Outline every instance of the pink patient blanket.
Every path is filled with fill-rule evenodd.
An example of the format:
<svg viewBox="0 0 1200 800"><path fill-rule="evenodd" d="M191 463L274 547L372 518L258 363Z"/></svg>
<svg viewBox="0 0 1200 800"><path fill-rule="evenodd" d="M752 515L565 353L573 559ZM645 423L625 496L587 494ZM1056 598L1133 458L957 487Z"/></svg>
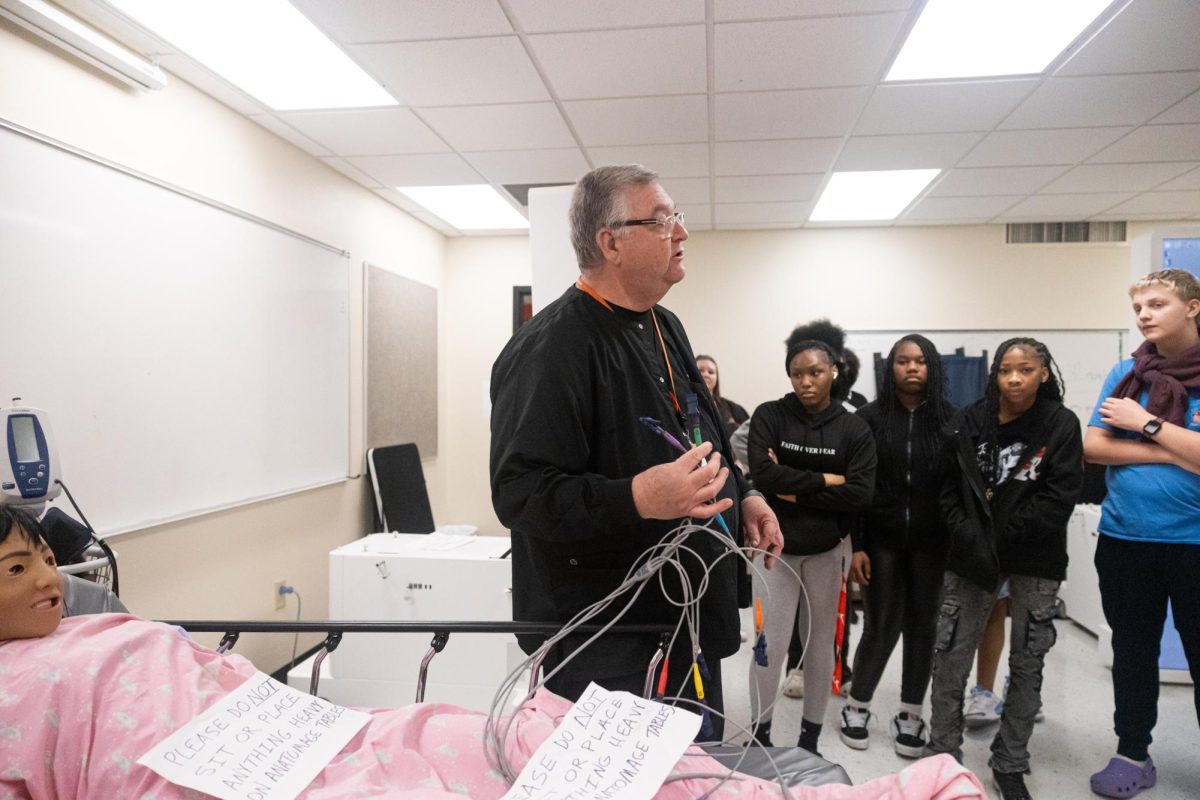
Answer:
<svg viewBox="0 0 1200 800"><path fill-rule="evenodd" d="M169 800L207 796L174 785L135 762L143 753L254 674L256 668L239 656L218 654L187 639L173 628L121 614L69 617L49 638L0 642L0 800ZM372 720L325 768L301 796L313 800L347 800L351 798L494 800L508 790L505 780L488 766L481 743L484 715L443 704L420 704L398 709L372 711ZM912 798L945 800L985 796L976 778L947 756L919 761L899 773L855 787L837 786L792 789L795 798ZM545 691L522 710L508 744L511 763L520 770L571 704ZM747 778L729 783L719 792L722 797L780 798L779 786ZM693 798L713 787L712 779L689 779L665 784L657 798ZM724 773L718 764L693 749L675 767L679 773Z"/></svg>

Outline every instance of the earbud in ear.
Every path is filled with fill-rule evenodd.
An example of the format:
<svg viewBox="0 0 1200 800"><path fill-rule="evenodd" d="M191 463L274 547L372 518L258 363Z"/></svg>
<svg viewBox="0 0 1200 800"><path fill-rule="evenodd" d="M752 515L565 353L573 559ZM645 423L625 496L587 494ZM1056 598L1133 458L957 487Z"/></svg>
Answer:
<svg viewBox="0 0 1200 800"><path fill-rule="evenodd" d="M832 376L835 380L839 375L839 373L837 370L833 370L832 372Z"/></svg>

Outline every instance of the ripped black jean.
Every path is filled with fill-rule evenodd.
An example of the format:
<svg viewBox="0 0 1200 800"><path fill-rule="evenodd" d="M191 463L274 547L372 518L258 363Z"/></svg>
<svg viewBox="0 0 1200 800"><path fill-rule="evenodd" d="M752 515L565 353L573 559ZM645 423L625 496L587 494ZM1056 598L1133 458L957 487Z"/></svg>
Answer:
<svg viewBox="0 0 1200 800"><path fill-rule="evenodd" d="M998 732L993 741L989 767L1000 772L1027 772L1029 768L1028 744L1041 702L1044 657L1056 640L1054 620L1059 581L1010 574L1010 614L1012 618L1009 661L1010 682ZM998 591L987 592L951 571L946 571L935 645L931 700L930 752L950 752L961 761L964 692L983 630Z"/></svg>

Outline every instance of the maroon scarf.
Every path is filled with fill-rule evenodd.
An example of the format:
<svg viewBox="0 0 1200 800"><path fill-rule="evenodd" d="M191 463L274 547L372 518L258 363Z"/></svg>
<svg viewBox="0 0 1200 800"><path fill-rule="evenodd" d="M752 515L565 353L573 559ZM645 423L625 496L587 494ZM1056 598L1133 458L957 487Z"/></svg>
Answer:
<svg viewBox="0 0 1200 800"><path fill-rule="evenodd" d="M1158 354L1156 346L1146 340L1133 353L1134 366L1115 387L1111 397L1138 399L1144 389L1149 388L1147 410L1155 416L1182 427L1186 427L1186 414L1188 407L1188 390L1200 390L1200 345L1193 346L1174 359L1168 359Z"/></svg>

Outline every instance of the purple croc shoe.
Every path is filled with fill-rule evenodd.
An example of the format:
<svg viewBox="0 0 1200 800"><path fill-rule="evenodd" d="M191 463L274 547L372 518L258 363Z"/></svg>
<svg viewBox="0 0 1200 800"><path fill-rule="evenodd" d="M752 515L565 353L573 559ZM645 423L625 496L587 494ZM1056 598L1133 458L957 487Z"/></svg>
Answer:
<svg viewBox="0 0 1200 800"><path fill-rule="evenodd" d="M1091 776L1091 788L1094 793L1111 798L1130 798L1143 790L1154 786L1156 782L1156 769L1152 760L1148 756L1144 766L1140 767L1133 763L1122 758L1115 757L1110 760L1105 768Z"/></svg>

